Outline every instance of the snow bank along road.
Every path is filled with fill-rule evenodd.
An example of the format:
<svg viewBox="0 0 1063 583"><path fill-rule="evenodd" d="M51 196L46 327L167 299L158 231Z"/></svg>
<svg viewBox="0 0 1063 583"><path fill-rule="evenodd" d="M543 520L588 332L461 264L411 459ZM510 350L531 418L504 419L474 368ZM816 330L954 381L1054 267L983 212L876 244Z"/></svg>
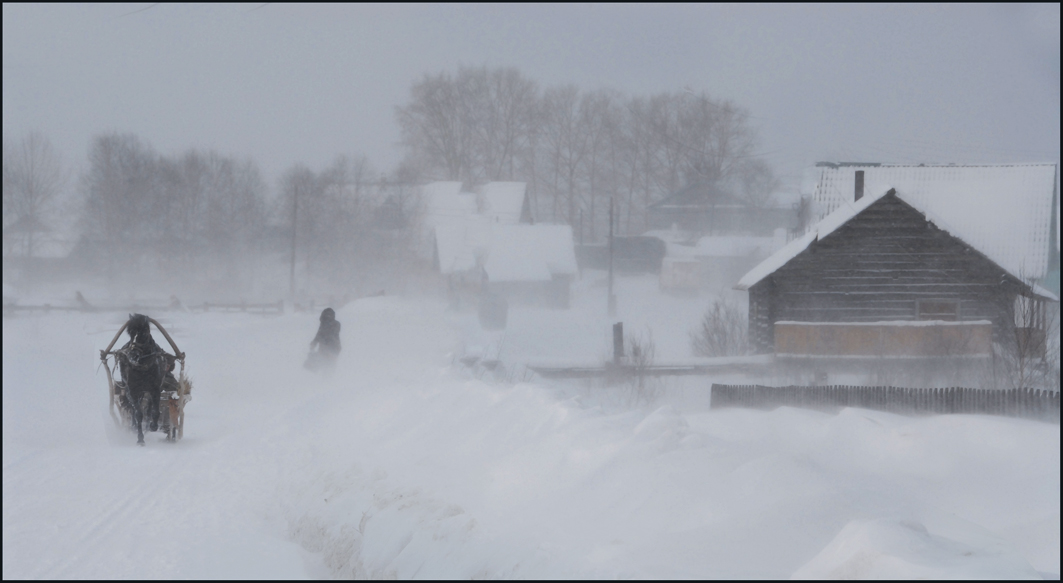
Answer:
<svg viewBox="0 0 1063 583"><path fill-rule="evenodd" d="M344 349L336 375L325 381L300 368L316 326L316 316L166 315L162 320L186 353L195 384L183 442L168 445L157 432L139 449L132 435L114 429L106 411L106 382L97 355L122 322L121 315L51 314L3 320L3 574L4 578L428 577L1059 577L1060 426L1020 420L977 416L903 417L851 408L834 415L793 409L713 411L661 400L649 406L618 406L589 389L533 383L485 383L451 366L466 322L437 303L376 297L358 301L339 311Z"/></svg>

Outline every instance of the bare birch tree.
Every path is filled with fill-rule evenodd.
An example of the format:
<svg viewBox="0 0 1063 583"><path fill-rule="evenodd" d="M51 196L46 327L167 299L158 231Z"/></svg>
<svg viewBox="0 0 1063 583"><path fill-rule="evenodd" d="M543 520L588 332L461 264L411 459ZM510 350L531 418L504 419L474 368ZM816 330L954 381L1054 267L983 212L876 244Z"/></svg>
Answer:
<svg viewBox="0 0 1063 583"><path fill-rule="evenodd" d="M58 198L67 181L67 176L59 156L45 136L38 132L30 132L13 144L4 143L3 156L3 167L4 229L16 231L22 240L22 256L33 257L36 251L39 234L55 228L53 222L57 208Z"/></svg>

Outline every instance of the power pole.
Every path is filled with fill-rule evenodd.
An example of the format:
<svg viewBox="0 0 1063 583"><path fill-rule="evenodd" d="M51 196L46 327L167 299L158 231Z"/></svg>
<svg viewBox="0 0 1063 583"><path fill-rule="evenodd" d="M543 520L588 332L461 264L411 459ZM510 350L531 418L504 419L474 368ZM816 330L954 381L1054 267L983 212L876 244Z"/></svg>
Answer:
<svg viewBox="0 0 1063 583"><path fill-rule="evenodd" d="M294 311L295 295L295 274L296 252L297 207L298 194L299 190L299 185L296 179L293 185L293 209L291 230L292 228L291 251L290 278L290 296Z"/></svg>
<svg viewBox="0 0 1063 583"><path fill-rule="evenodd" d="M608 315L612 318L616 313L616 297L613 292L614 270L614 233L613 235L614 200L611 196L609 211L609 228L608 251L609 255L608 276Z"/></svg>

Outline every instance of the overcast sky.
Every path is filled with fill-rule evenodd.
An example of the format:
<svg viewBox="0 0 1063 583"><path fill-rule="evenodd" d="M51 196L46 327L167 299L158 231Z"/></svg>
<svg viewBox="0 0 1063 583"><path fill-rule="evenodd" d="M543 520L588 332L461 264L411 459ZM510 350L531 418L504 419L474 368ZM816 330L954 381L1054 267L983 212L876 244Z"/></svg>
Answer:
<svg viewBox="0 0 1063 583"><path fill-rule="evenodd" d="M178 154L191 147L208 148L258 162L271 186L285 169L298 162L319 170L339 154L365 154L381 170L390 170L401 157L393 108L406 101L411 84L427 73L453 72L461 65L513 66L543 86L573 83L584 89L611 88L633 96L688 88L731 100L748 109L761 136L761 150L780 175L791 179L816 160L903 162L1058 162L1060 154L1060 5L780 5L428 5L33 5L4 3L3 8L3 124L5 140L39 129L56 145L74 172L84 169L88 144L95 133L133 132L164 154Z"/></svg>

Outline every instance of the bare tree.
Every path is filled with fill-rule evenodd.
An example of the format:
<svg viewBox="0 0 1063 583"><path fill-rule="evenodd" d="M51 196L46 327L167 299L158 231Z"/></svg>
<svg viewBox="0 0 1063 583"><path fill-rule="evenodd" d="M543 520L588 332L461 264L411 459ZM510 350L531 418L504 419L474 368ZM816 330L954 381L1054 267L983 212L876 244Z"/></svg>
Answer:
<svg viewBox="0 0 1063 583"><path fill-rule="evenodd" d="M276 219L290 234L293 221L295 227L290 268L300 293L317 294L324 290L362 290L369 286L399 285L404 275L402 267L411 267L415 260L414 223L402 214L412 212L413 189L405 189L403 184L392 184L379 174L364 156L348 157L341 156L319 173L302 166L293 167L282 177Z"/></svg>
<svg viewBox="0 0 1063 583"><path fill-rule="evenodd" d="M698 328L690 333L692 349L696 355L712 357L744 355L749 353L748 332L748 323L744 313L736 306L726 301L716 300L705 313Z"/></svg>
<svg viewBox="0 0 1063 583"><path fill-rule="evenodd" d="M634 335L628 338L626 343L627 353L628 375L626 380L631 392L631 400L633 405L638 405L641 401L648 405L653 403L661 394L663 387L659 378L655 378L651 374L655 361L656 349L651 330L647 329L644 335Z"/></svg>
<svg viewBox="0 0 1063 583"><path fill-rule="evenodd" d="M544 190L551 201L550 216L555 220L560 219L572 225L578 222L578 201L577 186L579 170L587 153L587 137L580 126L579 103L579 90L573 85L548 90L543 97L539 145L543 151L540 169L544 175L542 182Z"/></svg>
<svg viewBox="0 0 1063 583"><path fill-rule="evenodd" d="M266 219L265 188L258 170L252 161L242 161L213 152L190 150L175 158L161 156L133 134L96 136L89 150L89 168L80 181L85 203L82 215L83 231L95 257L101 260L114 282L119 264L123 272L144 281L150 277L168 285L226 281L229 291L235 290L243 269L251 263L248 255L262 238Z"/></svg>
<svg viewBox="0 0 1063 583"><path fill-rule="evenodd" d="M765 208L771 204L772 195L777 191L781 183L767 163L761 159L747 158L738 163L735 171L738 193L749 206L755 208Z"/></svg>
<svg viewBox="0 0 1063 583"><path fill-rule="evenodd" d="M86 232L113 247L124 244L126 254L153 239L160 223L155 202L159 194L159 186L156 180L159 158L152 148L131 134L98 135L93 141L89 153L89 170L82 178L82 187L85 197L85 212L83 216Z"/></svg>
<svg viewBox="0 0 1063 583"><path fill-rule="evenodd" d="M57 200L67 181L67 174L58 155L46 137L38 132L31 132L12 145L4 144L3 154L4 230L17 232L22 241L22 255L32 257L36 250L38 234L52 229L54 225L50 226L57 209Z"/></svg>
<svg viewBox="0 0 1063 583"><path fill-rule="evenodd" d="M1003 375L1002 382L1010 388L1028 388L1059 389L1060 353L1059 303L1030 295L1021 294L1014 297L1012 308L1014 329L1003 335L1003 340L994 346L994 359L997 365L998 373Z"/></svg>
<svg viewBox="0 0 1063 583"><path fill-rule="evenodd" d="M749 114L737 105L688 90L629 99L609 90L583 92L575 86L551 87L540 93L535 83L513 69L463 68L452 74L427 76L412 86L410 103L396 108L406 151L404 166L422 179L459 180L470 185L489 180L525 180L537 215L579 227L580 221L591 239L606 226L606 197L615 203L619 223L628 233L646 228L648 206L690 184L701 183L734 192L755 207L766 205L778 184L768 165L755 157L756 134L749 122Z"/></svg>
<svg viewBox="0 0 1063 583"><path fill-rule="evenodd" d="M422 166L426 174L438 178L473 183L486 180L515 180L523 167L522 158L529 156L535 132L538 102L537 85L512 68L495 69L462 67L453 77L446 73L425 77L411 88L411 100L407 105L396 107L396 113L402 132L402 142L407 150L406 163Z"/></svg>
<svg viewBox="0 0 1063 583"><path fill-rule="evenodd" d="M476 71L462 71L465 75L484 77L486 86L481 100L483 107L480 111L482 117L477 125L479 161L483 168L483 177L487 180L514 180L519 166L518 160L527 155L535 133L538 102L538 89L535 82L522 76L514 67L489 71L484 68Z"/></svg>
<svg viewBox="0 0 1063 583"><path fill-rule="evenodd" d="M586 135L587 153L584 162L582 177L583 206L587 209L589 234L593 241L596 237L596 226L600 221L603 232L608 232L608 216L609 200L615 198L615 167L610 166L612 145L612 141L615 137L614 129L618 124L618 112L613 93L602 90L584 94L580 101L580 131Z"/></svg>

